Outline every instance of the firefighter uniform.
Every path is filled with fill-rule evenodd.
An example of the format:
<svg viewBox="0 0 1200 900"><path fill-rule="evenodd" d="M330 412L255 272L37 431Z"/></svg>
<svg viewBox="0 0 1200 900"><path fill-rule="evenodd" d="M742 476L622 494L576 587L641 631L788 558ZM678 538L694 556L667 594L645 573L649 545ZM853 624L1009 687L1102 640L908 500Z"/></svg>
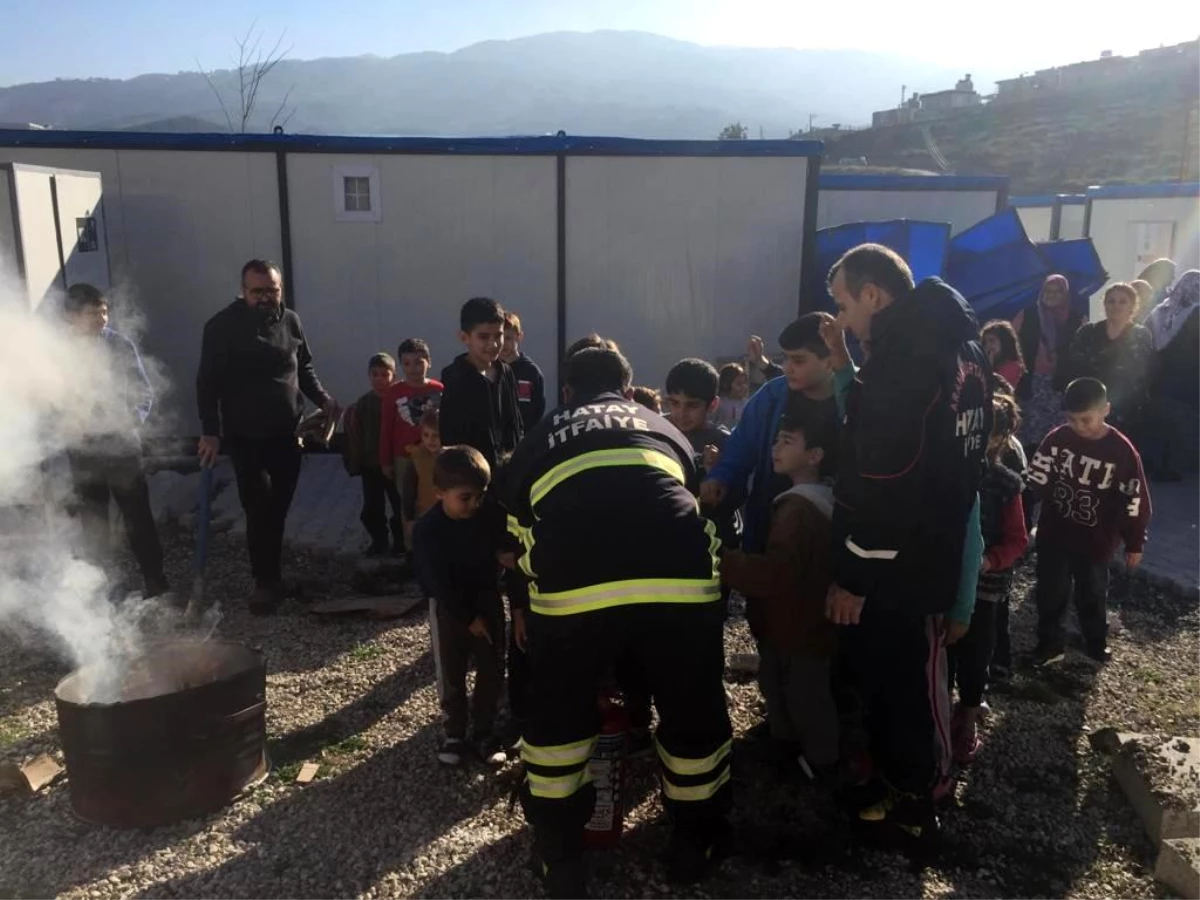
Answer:
<svg viewBox="0 0 1200 900"><path fill-rule="evenodd" d="M517 449L503 475L502 497L509 511L509 528L525 548L519 564L529 581L530 715L520 751L527 775L521 799L544 865L575 858L581 851L584 827L592 813L595 797L587 766L598 735L597 687L620 653L631 654L643 667L661 719L656 736L664 801L678 838L706 851L723 832L730 803L731 729L723 683L723 612L717 568L718 541L713 524L702 516L692 491L696 478L690 442L666 420L614 392L574 400L544 418Z"/></svg>

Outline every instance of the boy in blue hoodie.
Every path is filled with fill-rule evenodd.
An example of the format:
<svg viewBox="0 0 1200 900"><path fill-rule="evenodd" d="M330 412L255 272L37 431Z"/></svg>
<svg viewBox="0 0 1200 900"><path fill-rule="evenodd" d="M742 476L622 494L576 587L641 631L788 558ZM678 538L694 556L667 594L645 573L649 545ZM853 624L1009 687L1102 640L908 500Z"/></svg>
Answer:
<svg viewBox="0 0 1200 900"><path fill-rule="evenodd" d="M824 421L836 435L840 422L829 350L821 335L822 313L809 313L789 324L780 334L779 343L785 354L784 375L768 382L750 398L738 423L724 445L718 462L710 471L700 490L700 503L715 507L731 492L738 493L749 485L743 521L742 550L759 554L765 549L773 499L789 486L788 480L773 473L772 452L779 421L789 407L798 415L810 420L814 417ZM827 454L826 467L830 473L836 472L836 461Z"/></svg>

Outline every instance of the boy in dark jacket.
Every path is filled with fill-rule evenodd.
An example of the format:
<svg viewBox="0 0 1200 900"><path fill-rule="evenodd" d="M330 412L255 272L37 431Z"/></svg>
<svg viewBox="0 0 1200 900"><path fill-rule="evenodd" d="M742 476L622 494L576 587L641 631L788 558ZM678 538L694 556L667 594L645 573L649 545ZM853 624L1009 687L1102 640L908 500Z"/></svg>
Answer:
<svg viewBox="0 0 1200 900"><path fill-rule="evenodd" d="M442 371L444 390L440 407L440 426L443 445L463 444L478 449L493 471L507 459L523 436L523 429L516 378L508 364L499 359L504 333L504 311L496 301L478 296L467 301L461 310L459 338L467 350Z"/></svg>
<svg viewBox="0 0 1200 900"><path fill-rule="evenodd" d="M506 757L493 732L504 674L505 627L495 529L480 512L490 480L490 466L476 449L462 445L445 447L435 463L434 480L438 501L415 525L413 536L415 566L423 589L431 596L430 619L439 695L445 719L445 739L437 753L440 763L453 766L461 764L466 748L468 713L466 674L471 659L476 665L476 680L470 708L476 750L484 760L502 764ZM514 627L523 641L524 621L522 610L513 610Z"/></svg>
<svg viewBox="0 0 1200 900"><path fill-rule="evenodd" d="M344 461L349 476L361 478L363 499L360 519L372 541L365 554L369 557L381 556L389 552L389 528L395 552L402 552L405 546L402 524L401 498L392 479L385 475L380 450L383 409L395 376L395 361L389 354L381 352L372 356L368 363L368 375L372 389L358 399L346 413L344 423L346 438ZM385 512L390 502L392 514L389 521Z"/></svg>
<svg viewBox="0 0 1200 900"><path fill-rule="evenodd" d="M505 327L500 359L512 369L517 384L518 398L524 433L528 433L545 413L546 405L544 376L537 364L521 351L521 346L524 336L519 315L507 309L504 313Z"/></svg>
<svg viewBox="0 0 1200 900"><path fill-rule="evenodd" d="M747 617L759 648L759 683L766 701L772 738L791 753L801 752L805 760L820 771L831 773L839 757L838 714L831 689L831 667L836 648L836 628L825 618L825 599L831 581L830 520L833 509L832 488L821 479L826 447L837 439L822 416L793 403L779 424L773 454L774 473L790 478L792 486L774 499L765 552L724 551L720 567L723 582L748 596Z"/></svg>
<svg viewBox="0 0 1200 900"><path fill-rule="evenodd" d="M1119 544L1124 543L1126 565L1131 569L1141 563L1151 511L1150 498L1139 454L1129 439L1105 421L1110 409L1104 384L1093 378L1079 378L1069 384L1063 397L1068 423L1051 431L1036 450L1026 480L1043 502L1037 533L1037 574L1038 640L1033 663L1041 666L1063 659L1065 646L1063 620L1074 582L1075 604L1088 656L1100 664L1108 660L1106 608L1110 561Z"/></svg>
<svg viewBox="0 0 1200 900"><path fill-rule="evenodd" d="M988 446L988 467L979 485L979 507L984 550L976 592L976 600L967 631L946 651L950 686L957 684L959 698L951 719L951 739L954 762L961 767L973 762L979 747L977 732L996 635L999 609L1007 602L1013 578L1013 566L1020 559L1028 544L1021 493L1023 488L1021 475L1004 463L1012 452L1010 441L1017 432L1021 420L1015 401L1010 395L996 393L993 398L994 423Z"/></svg>

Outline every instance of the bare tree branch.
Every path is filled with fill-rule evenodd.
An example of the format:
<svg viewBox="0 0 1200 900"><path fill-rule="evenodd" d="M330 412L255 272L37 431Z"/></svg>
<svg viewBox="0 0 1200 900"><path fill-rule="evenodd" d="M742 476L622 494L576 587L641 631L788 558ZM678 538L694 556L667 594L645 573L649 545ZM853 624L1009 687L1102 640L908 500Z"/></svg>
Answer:
<svg viewBox="0 0 1200 900"><path fill-rule="evenodd" d="M244 35L233 39L238 51L235 65L238 79L238 124L235 129L234 118L212 79L197 60L197 66L217 98L231 132L238 131L245 133L250 125L258 102L263 81L292 50L292 44L281 50L287 32L282 32L268 52L263 50L263 33L257 30L256 19ZM294 84L288 90L270 122L272 128L280 122L294 88ZM294 110L281 120L284 125L290 119Z"/></svg>
<svg viewBox="0 0 1200 900"><path fill-rule="evenodd" d="M234 128L232 119L221 95L217 89L210 76L197 59L197 67L216 98L222 112L225 117L230 131L233 132Z"/></svg>
<svg viewBox="0 0 1200 900"><path fill-rule="evenodd" d="M293 109L282 122L278 121L280 116L284 111L295 87L294 83L286 92L279 106L269 122L269 128L272 132L276 125L285 126L294 113Z"/></svg>

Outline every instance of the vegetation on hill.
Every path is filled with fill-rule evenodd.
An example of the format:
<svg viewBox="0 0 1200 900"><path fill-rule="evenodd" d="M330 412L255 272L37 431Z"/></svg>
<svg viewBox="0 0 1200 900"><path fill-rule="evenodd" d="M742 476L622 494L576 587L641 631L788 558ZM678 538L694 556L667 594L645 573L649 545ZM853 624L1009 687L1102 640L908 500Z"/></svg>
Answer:
<svg viewBox="0 0 1200 900"><path fill-rule="evenodd" d="M1024 102L992 103L939 120L848 132L827 142L827 160L864 156L871 165L931 169L940 168L930 148L938 151L954 174L1008 174L1013 195L1079 191L1093 184L1168 181L1195 179L1197 168L1196 118L1200 95L1196 68L1187 68L1171 78L1139 76L1105 88L1063 92Z"/></svg>

